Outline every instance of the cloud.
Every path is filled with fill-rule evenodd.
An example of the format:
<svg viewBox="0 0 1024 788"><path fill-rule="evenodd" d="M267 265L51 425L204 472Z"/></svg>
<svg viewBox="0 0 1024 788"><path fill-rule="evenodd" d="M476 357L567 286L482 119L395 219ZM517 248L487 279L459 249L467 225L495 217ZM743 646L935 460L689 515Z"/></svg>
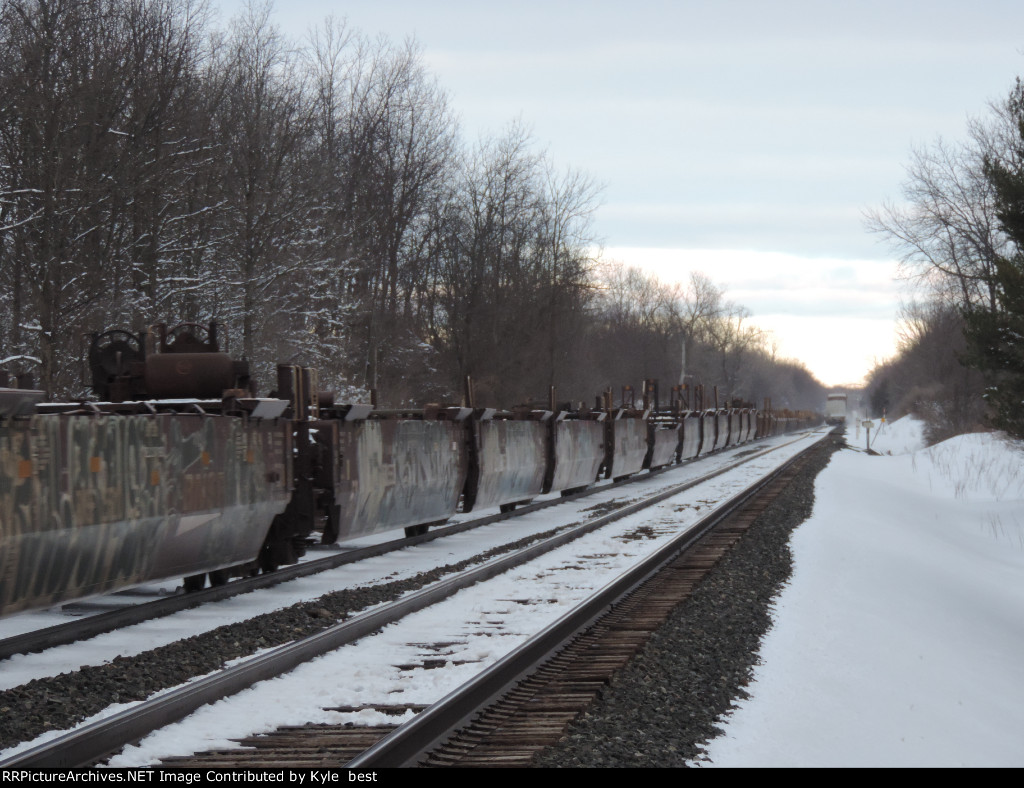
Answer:
<svg viewBox="0 0 1024 788"><path fill-rule="evenodd" d="M726 289L725 298L747 308L753 314L749 322L772 332L782 356L799 359L823 382L832 385L862 381L875 362L890 357L895 351L895 322L901 286L895 276L896 264L893 260L847 259L832 257L808 257L785 253L727 249L707 249L612 247L602 250L603 259L639 267L666 282L685 282L691 271L701 272Z"/></svg>

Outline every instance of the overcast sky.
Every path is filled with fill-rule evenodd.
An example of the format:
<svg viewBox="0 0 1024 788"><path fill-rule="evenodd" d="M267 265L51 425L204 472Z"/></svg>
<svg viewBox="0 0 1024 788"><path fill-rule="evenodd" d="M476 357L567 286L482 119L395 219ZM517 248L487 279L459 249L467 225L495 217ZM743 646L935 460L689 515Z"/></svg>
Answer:
<svg viewBox="0 0 1024 788"><path fill-rule="evenodd" d="M826 0L692 1L515 0L501 4L455 0L293 1L277 3L274 19L287 34L299 37L330 14L345 19L357 30L398 40L414 36L422 46L426 64L447 91L469 141L481 134L499 134L513 119L521 119L557 164L585 170L606 187L595 225L606 257L649 268L668 280L697 268L728 289L728 297L752 310L756 322L775 332L782 354L801 359L828 385L860 380L874 362L893 352L893 325L901 289L891 251L863 228L863 211L898 198L910 150L941 137L963 139L968 117L984 115L989 102L1005 96L1024 63L1024 3L995 0L909 2L905 0L830 2ZM242 6L240 0L213 0L226 17Z"/></svg>

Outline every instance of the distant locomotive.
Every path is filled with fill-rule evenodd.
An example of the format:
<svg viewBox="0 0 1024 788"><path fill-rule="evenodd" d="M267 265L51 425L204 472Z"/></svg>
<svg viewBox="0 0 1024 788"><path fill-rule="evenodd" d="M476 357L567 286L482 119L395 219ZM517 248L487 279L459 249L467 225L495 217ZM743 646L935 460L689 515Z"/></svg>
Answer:
<svg viewBox="0 0 1024 788"><path fill-rule="evenodd" d="M825 415L827 424L841 424L845 423L847 416L847 395L844 393L828 393L827 398Z"/></svg>
<svg viewBox="0 0 1024 788"><path fill-rule="evenodd" d="M655 388L645 387L644 405L613 407L609 391L593 410L555 405L500 411L488 408L431 406L416 410L383 410L360 404L336 404L318 391L315 369L280 365L276 397L255 397L246 364L221 353L216 325L185 324L140 335L118 330L92 335L89 354L93 390L103 402L44 403L41 392L0 388L0 616L149 582L184 576L186 590L225 582L230 574L272 570L297 560L314 537L328 544L396 528L415 535L461 511L498 507L506 511L545 493L579 491L603 477L619 479L768 435L812 424L813 415L760 413L751 408L688 409L675 393L670 408L660 409Z"/></svg>

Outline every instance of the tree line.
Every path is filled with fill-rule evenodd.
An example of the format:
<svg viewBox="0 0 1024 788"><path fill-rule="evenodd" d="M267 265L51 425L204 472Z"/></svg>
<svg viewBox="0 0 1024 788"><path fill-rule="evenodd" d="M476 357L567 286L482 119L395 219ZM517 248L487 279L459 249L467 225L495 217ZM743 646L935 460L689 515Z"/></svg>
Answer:
<svg viewBox="0 0 1024 788"><path fill-rule="evenodd" d="M744 313L704 276L672 287L621 266L600 267L594 257L593 217L601 189L585 172L554 166L520 122L469 145L463 141L447 95L425 66L417 43L371 39L342 22L327 18L301 45L286 40L270 21L270 6L251 5L224 30L215 28L204 5L194 0L0 0L0 353L12 368L33 362L40 386L54 396L80 396L82 341L92 331L215 319L224 326L232 354L248 357L266 389L277 361L317 366L322 386L345 396L376 388L389 405L458 398L464 378L472 375L483 398L504 406L542 396L553 385L565 398L584 399L609 386L646 377L721 386L724 394L751 399L772 393L778 406L817 407L822 388L799 364L775 359Z"/></svg>
<svg viewBox="0 0 1024 788"><path fill-rule="evenodd" d="M923 298L906 305L897 357L874 370L867 393L876 412L885 407L898 413L913 411L925 417L932 440L939 440L987 424L1024 438L1024 253L1024 86L1019 79L1007 97L991 104L988 115L970 122L966 139L955 144L941 140L915 152L907 170L903 204L887 204L870 215L868 228L885 236L899 253L905 273L918 282Z"/></svg>

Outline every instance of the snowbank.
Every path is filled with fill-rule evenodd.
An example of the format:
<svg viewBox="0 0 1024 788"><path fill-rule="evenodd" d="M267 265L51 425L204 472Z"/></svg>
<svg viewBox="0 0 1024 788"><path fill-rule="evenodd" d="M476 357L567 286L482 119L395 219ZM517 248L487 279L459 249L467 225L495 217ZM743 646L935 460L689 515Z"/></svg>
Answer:
<svg viewBox="0 0 1024 788"><path fill-rule="evenodd" d="M793 534L794 576L777 602L776 625L765 640L751 695L726 722L726 734L711 743L709 755L716 766L1024 766L1024 575L1024 454L1019 446L993 435L963 435L925 450L907 451L920 427L901 418L880 433L880 444L896 455L877 457L854 451L839 451L817 481L814 515Z"/></svg>
<svg viewBox="0 0 1024 788"><path fill-rule="evenodd" d="M871 430L871 449L881 454L891 455L906 454L925 448L925 423L911 416L906 416L892 422L883 422L878 419L872 420L875 426ZM866 437L864 428L856 425L847 429L847 440L850 445L860 448L866 447Z"/></svg>

